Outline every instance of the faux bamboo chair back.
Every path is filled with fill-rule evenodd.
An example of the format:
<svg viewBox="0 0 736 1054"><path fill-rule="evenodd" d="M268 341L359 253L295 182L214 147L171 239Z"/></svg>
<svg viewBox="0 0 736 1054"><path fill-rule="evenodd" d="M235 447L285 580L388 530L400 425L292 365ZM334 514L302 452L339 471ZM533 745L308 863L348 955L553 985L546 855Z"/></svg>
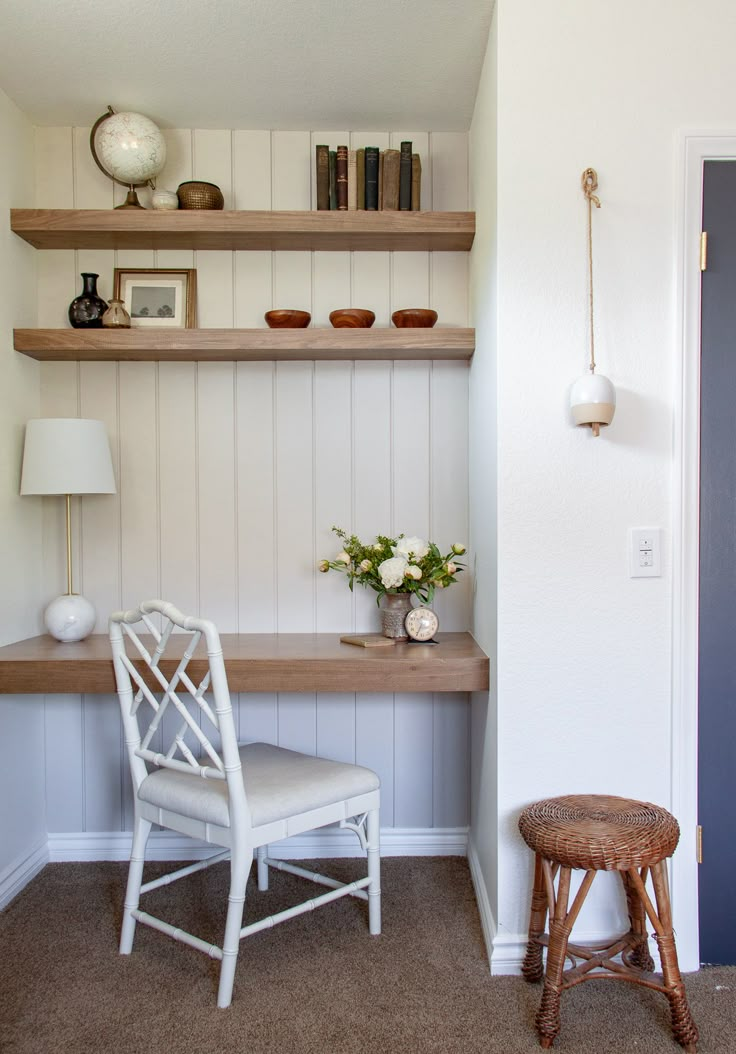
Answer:
<svg viewBox="0 0 736 1054"><path fill-rule="evenodd" d="M111 623L110 633L117 683L123 686L119 692L124 730L135 795L149 773L149 766L197 775L204 780L220 780L226 783L231 829L238 827L247 816L247 805L229 690L218 631L211 621L183 615L170 603L153 600L142 603L139 610L119 614ZM192 636L170 679L165 677L159 666L175 627L189 632ZM203 636L206 643L208 669L200 683L195 685L186 670ZM140 670L128 655L125 644L126 636L145 665ZM155 643L152 652L135 629L142 624ZM158 628L155 615L163 616L163 629ZM187 740L196 745L196 757ZM159 691L149 687L152 678ZM213 706L205 696L211 692Z"/></svg>

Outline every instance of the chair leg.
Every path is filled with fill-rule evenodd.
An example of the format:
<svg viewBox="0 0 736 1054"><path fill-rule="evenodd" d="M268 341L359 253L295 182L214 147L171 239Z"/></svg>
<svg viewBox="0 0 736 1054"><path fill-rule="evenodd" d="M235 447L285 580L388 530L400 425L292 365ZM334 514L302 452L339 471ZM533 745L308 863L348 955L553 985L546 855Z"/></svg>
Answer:
<svg viewBox="0 0 736 1054"><path fill-rule="evenodd" d="M119 950L120 954L131 954L136 925L136 921L131 912L139 907L146 845L152 826L150 821L137 817L135 821L125 898Z"/></svg>
<svg viewBox="0 0 736 1054"><path fill-rule="evenodd" d="M366 822L367 860L368 876L370 880L368 888L369 929L370 935L379 935L381 931L381 898L380 875L380 814L378 809L368 812Z"/></svg>
<svg viewBox="0 0 736 1054"><path fill-rule="evenodd" d="M544 971L542 946L539 942L539 938L545 933L548 905L544 878L543 859L538 853L535 858L534 884L532 893L529 928L527 951L521 969L525 980L530 983L535 983L542 979Z"/></svg>
<svg viewBox="0 0 736 1054"><path fill-rule="evenodd" d="M221 966L219 980L217 1004L219 1008L227 1008L231 1003L237 959L240 945L240 932L245 901L246 884L253 859L253 850L233 849L230 862L231 878Z"/></svg>
<svg viewBox="0 0 736 1054"><path fill-rule="evenodd" d="M647 972L653 972L656 967L649 951L648 938L644 906L640 898L629 874L625 872L619 872L625 892L627 904L627 911L630 922L630 933L636 939L632 949L626 957L627 964ZM646 869L642 869L642 881L646 882Z"/></svg>
<svg viewBox="0 0 736 1054"><path fill-rule="evenodd" d="M651 873L656 899L660 925L656 927L656 937L660 953L663 977L670 1006L673 1034L678 1043L690 1054L695 1054L699 1035L690 1011L679 968L672 924L671 909L665 859L652 866Z"/></svg>
<svg viewBox="0 0 736 1054"><path fill-rule="evenodd" d="M268 890L269 886L269 871L268 866L265 861L268 851L268 846L258 846L257 853L257 878L258 890L262 892Z"/></svg>
<svg viewBox="0 0 736 1054"><path fill-rule="evenodd" d="M549 923L549 939L544 986L540 1006L535 1019L541 1046L546 1049L551 1047L560 1030L560 994L570 928L567 909L570 887L571 871L570 867L560 867L558 887L554 914Z"/></svg>

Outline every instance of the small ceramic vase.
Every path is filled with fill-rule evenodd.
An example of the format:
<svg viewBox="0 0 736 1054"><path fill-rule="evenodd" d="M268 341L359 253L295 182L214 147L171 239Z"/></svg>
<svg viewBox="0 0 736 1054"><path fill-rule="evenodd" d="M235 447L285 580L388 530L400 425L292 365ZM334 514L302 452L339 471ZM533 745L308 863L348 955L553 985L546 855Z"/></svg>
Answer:
<svg viewBox="0 0 736 1054"><path fill-rule="evenodd" d="M71 302L68 312L69 320L73 328L102 328L102 316L108 307L107 302L98 295L96 283L99 275L95 273L80 273L83 281L83 292Z"/></svg>
<svg viewBox="0 0 736 1054"><path fill-rule="evenodd" d="M125 308L123 301L118 298L111 298L109 305L102 317L102 324L103 328L131 328L131 319L129 314Z"/></svg>
<svg viewBox="0 0 736 1054"><path fill-rule="evenodd" d="M151 201L153 210L175 210L179 208L179 201L176 192L164 189L157 189L152 192Z"/></svg>

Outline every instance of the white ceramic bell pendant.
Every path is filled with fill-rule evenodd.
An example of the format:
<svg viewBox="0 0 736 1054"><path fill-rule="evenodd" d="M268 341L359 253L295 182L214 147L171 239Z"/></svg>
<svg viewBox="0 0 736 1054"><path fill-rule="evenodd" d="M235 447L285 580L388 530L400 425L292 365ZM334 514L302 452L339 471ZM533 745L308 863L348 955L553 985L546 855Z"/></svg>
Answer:
<svg viewBox="0 0 736 1054"><path fill-rule="evenodd" d="M605 376L591 372L576 380L572 386L570 394L570 404L573 420L576 425L590 425L595 435L599 435L599 426L610 424L614 416L616 404L616 391L611 381Z"/></svg>

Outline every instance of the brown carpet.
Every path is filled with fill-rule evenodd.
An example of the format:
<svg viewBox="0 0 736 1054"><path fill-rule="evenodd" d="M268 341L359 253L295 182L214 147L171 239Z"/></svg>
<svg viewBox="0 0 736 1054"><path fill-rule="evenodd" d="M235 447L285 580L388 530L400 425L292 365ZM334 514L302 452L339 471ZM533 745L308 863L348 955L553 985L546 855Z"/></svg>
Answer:
<svg viewBox="0 0 736 1054"><path fill-rule="evenodd" d="M408 1054L415 1051L430 1054L535 1054L539 1050L533 1025L540 989L517 977L490 977L467 862L459 858L389 858L383 861L384 934L373 939L368 935L364 903L348 898L246 939L241 949L232 1007L216 1009L217 962L140 925L131 957L118 956L117 943L126 865L114 863L51 864L0 914L0 1049L5 1054L181 1054L200 1051L253 1054ZM562 1031L553 1048L563 1054L676 1054L665 997L629 984L604 981L582 985L563 995ZM212 941L220 941L227 877L227 866L220 865L148 896L148 908ZM707 969L685 978L691 1006L701 1032L701 1054L732 1054L736 1049L736 967ZM250 920L303 898L304 881L272 872L272 889L263 895L251 888L245 916ZM314 861L314 868L351 880L363 861ZM151 864L146 874L172 869L171 865Z"/></svg>

